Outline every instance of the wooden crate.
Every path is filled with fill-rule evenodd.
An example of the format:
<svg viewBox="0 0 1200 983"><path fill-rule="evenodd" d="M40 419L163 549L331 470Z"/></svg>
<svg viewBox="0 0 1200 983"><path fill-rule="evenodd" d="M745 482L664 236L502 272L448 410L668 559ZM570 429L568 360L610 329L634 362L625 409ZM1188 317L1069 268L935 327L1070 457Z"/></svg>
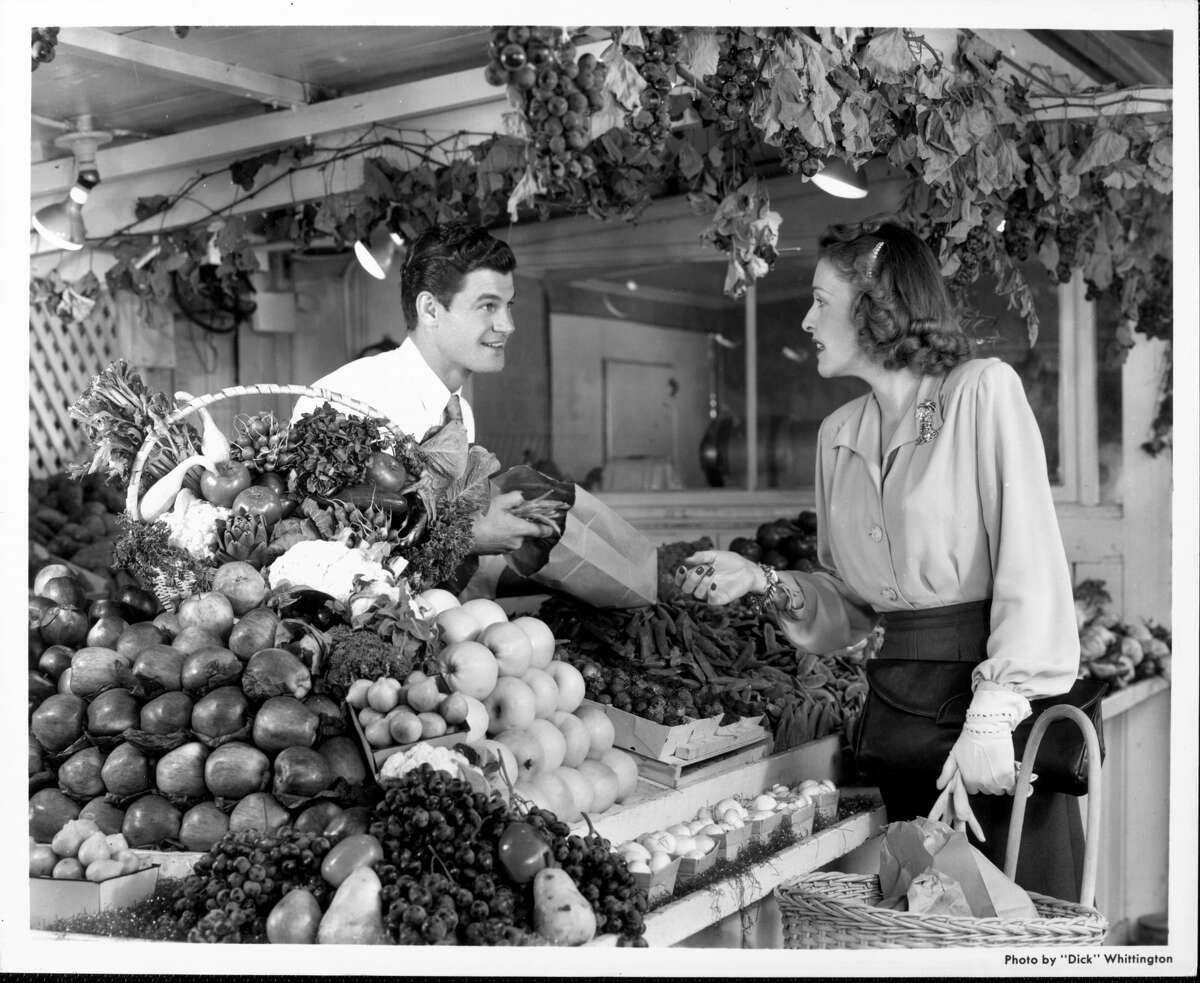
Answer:
<svg viewBox="0 0 1200 983"><path fill-rule="evenodd" d="M769 739L759 738L731 746L727 742L721 746L725 748L713 755L690 761L676 758L664 761L637 756L639 775L659 784L672 788L683 788L714 776L729 772L769 756L771 748Z"/></svg>

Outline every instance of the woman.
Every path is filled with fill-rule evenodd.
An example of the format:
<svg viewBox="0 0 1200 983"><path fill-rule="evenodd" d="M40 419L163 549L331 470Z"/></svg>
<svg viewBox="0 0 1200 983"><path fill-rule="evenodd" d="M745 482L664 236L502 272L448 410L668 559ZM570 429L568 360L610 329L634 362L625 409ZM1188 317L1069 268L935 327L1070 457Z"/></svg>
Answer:
<svg viewBox="0 0 1200 983"><path fill-rule="evenodd" d="M854 642L882 618L885 639L878 657L910 660L902 672L920 674L928 660L974 662L967 719L949 757L927 769L937 782L892 770L878 777L890 821L924 815L970 826L985 853L1001 866L1015 775L1012 729L1030 713L1029 699L1065 693L1076 678L1079 654L1070 577L1050 491L1042 440L1017 374L995 358L972 358L933 254L922 240L892 219L833 227L821 237L811 307L802 324L816 345L818 373L824 378L855 376L870 385L870 392L835 411L820 426L815 483L821 573L777 572L727 551L706 551L690 556L676 574L683 591L713 604L726 604L747 594L761 595L794 645L822 653ZM1082 833L1077 804L1060 795L1033 794L1028 804L1017 881L1030 890L1075 901L1082 862Z"/></svg>

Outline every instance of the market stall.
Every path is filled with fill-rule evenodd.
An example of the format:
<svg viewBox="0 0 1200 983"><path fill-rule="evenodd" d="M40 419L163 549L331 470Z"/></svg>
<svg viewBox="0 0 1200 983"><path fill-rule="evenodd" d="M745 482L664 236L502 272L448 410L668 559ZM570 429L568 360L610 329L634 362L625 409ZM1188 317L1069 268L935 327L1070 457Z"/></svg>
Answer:
<svg viewBox="0 0 1200 983"><path fill-rule="evenodd" d="M40 940L94 936L193 942L784 947L777 891L821 870L877 872L886 810L856 769L853 746L881 628L838 651L803 651L749 601L715 609L679 593L673 573L684 556L717 545L776 570L819 570L813 488L778 484L813 438L761 414L771 379L757 357L759 297L827 220L898 210L931 242L959 302L991 290L1019 326L1021 353L1035 352L1044 292L1058 306L1045 414L1054 421L1054 498L1074 581L1082 677L1108 682L1102 717L1107 749L1096 906L1115 945L1135 941L1137 919L1166 908L1167 854L1135 843L1168 838L1171 629L1170 591L1171 71L1095 79L1070 32L911 31L907 29L452 27L403 31L414 61L396 73L393 29L280 29L306 58L355 44L362 71L298 83L271 66L261 38L210 28L34 28L34 126L53 131L33 172L29 529L29 794L31 926ZM306 384L397 330L394 259L428 225L454 217L502 230L517 254L526 362L468 389L480 426L473 442L460 419L414 435L355 397ZM65 117L59 105L90 58L104 71L133 64L205 95L184 129L146 138L161 107L122 80L126 118ZM503 598L471 568L471 527L496 492L515 489L545 536L504 561L523 589ZM723 298L703 305L704 333L683 337L678 297L634 282L631 266L669 258L723 281ZM644 421L646 378L688 389L702 414L622 445L612 434ZM1101 492L1101 382L1119 395L1110 467L1124 475L1122 495ZM657 452L703 424L705 489L681 486L694 469ZM814 177L871 182L870 203L829 199ZM719 381L719 348L745 355L737 390ZM730 391L743 400L738 442L717 426ZM605 456L595 482L582 473L594 444ZM578 340L604 306L614 326ZM598 413L587 378L613 385ZM244 94L272 109L246 114ZM79 246L90 272L72 275ZM297 396L315 407L291 419Z"/></svg>

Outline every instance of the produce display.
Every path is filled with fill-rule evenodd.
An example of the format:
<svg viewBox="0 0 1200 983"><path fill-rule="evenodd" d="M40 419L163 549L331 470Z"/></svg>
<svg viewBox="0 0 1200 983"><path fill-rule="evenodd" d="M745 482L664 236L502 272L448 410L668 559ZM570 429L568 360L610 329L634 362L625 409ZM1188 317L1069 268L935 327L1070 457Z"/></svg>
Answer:
<svg viewBox="0 0 1200 983"><path fill-rule="evenodd" d="M1171 632L1164 627L1146 621L1125 623L1111 610L1112 598L1103 581L1086 580L1075 586L1075 605L1081 652L1080 676L1107 680L1112 688L1122 688L1133 681L1157 675L1170 676Z"/></svg>
<svg viewBox="0 0 1200 983"><path fill-rule="evenodd" d="M29 871L31 877L48 877L61 880L84 880L98 882L144 869L147 864L130 846L121 833L105 833L95 821L89 818L68 820L49 843L39 843L31 840L29 847Z"/></svg>

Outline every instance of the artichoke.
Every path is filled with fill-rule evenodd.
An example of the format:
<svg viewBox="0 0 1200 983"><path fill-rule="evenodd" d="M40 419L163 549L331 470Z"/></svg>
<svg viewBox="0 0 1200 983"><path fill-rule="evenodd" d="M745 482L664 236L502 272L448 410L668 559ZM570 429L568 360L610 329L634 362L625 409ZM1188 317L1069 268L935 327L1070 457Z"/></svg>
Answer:
<svg viewBox="0 0 1200 983"><path fill-rule="evenodd" d="M267 524L261 516L244 513L218 520L216 528L217 543L215 553L217 562L243 561L260 570L270 559L268 551L269 538Z"/></svg>

